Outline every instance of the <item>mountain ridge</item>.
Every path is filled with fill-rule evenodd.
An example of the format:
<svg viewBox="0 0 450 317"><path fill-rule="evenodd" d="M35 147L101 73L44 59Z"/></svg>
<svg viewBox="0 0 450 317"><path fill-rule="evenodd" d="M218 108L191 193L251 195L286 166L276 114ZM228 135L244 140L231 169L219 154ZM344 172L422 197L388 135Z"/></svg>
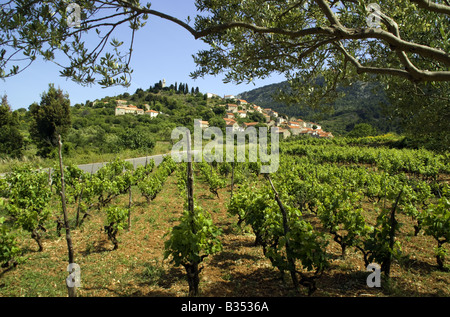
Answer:
<svg viewBox="0 0 450 317"><path fill-rule="evenodd" d="M379 84L372 82L356 82L346 87L338 87L338 89L346 95L335 100L330 106L330 113L323 112L306 107L299 104L291 105L287 105L275 100L272 96L280 90L290 88L287 80L279 83L271 84L240 93L240 98L265 108L271 108L282 114L289 116L299 117L305 120L317 122L321 124L325 130L333 132L336 135L344 135L353 129L356 124L363 123L367 123L376 128L379 133L396 132L400 132L400 127L396 124L391 122L386 110L390 104L384 92Z"/></svg>

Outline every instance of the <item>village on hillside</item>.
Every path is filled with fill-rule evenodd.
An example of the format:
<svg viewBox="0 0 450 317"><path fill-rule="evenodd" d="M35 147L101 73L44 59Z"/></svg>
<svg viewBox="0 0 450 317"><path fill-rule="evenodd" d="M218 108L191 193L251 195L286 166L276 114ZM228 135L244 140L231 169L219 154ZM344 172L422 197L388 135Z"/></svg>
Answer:
<svg viewBox="0 0 450 317"><path fill-rule="evenodd" d="M332 132L325 132L319 124L312 122L306 122L299 118L291 117L290 118L284 115L280 115L275 111L269 108L262 108L254 104L238 98L232 95L226 95L223 99L228 101L232 100L236 103L228 103L217 105L225 108L225 114L224 118L227 128L231 128L233 132L236 131L243 131L248 127L257 125L261 122L246 122L239 124L237 118L246 118L249 113L258 112L262 114L265 118L265 123L267 127L274 127L277 131L284 139L292 136L305 135L318 138L333 138ZM133 105L127 105L127 100L116 100L115 116L128 114L139 115L148 115L153 119L161 113L155 110L151 110L148 104L144 104L145 110ZM202 128L209 127L209 121L201 121ZM207 98L221 97L214 94L208 93Z"/></svg>
<svg viewBox="0 0 450 317"><path fill-rule="evenodd" d="M299 118L291 117L280 115L275 111L269 108L262 108L252 103L249 103L245 100L236 98L233 96L225 96L225 99L233 99L237 102L234 104L230 104L230 103L222 105L226 110L226 115L224 119L227 127L231 127L235 131L242 131L248 127L257 125L259 122L244 123L240 126L237 122L236 118L245 118L249 112L260 112L265 118L267 127L273 127L277 128L278 133L285 138L292 136L304 135L308 135L312 137L325 138L334 138L331 132L323 131L319 124L311 122L306 122Z"/></svg>

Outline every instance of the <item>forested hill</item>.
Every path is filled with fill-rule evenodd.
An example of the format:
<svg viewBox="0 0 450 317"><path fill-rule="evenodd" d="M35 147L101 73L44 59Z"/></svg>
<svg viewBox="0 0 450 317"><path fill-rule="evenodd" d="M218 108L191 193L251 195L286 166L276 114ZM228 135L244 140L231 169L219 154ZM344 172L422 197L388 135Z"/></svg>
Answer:
<svg viewBox="0 0 450 317"><path fill-rule="evenodd" d="M282 114L299 117L303 119L320 123L326 131L332 131L335 135L342 134L352 130L355 124L362 123L369 123L381 133L390 132L400 132L400 127L389 120L385 110L386 107L389 103L382 89L376 83L371 83L357 82L348 87L338 88L345 93L345 96L337 99L333 105L333 110L329 113L323 113L311 109L306 106L298 104L289 106L276 101L271 97L277 92L288 87L288 82L281 82L241 93L240 98L253 103L265 108L271 108Z"/></svg>

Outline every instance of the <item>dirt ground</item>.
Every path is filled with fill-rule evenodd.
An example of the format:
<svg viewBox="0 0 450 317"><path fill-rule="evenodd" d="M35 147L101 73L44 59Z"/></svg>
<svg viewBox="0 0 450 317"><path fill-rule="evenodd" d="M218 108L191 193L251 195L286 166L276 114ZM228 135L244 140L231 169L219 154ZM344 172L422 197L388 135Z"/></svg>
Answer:
<svg viewBox="0 0 450 317"><path fill-rule="evenodd" d="M71 231L75 252L75 262L81 267L81 286L78 290L78 295L84 297L184 297L188 295L188 285L184 275L184 268L173 266L168 259L164 260L164 242L171 227L175 225L182 211L183 203L175 183L175 177L171 176L155 200L148 204L138 191L133 191L132 226L119 234L119 248L115 251L103 230L105 215L98 211L80 228ZM224 231L220 238L223 245L223 251L209 257L204 261L200 284L201 297L277 297L308 296L306 288L302 288L299 293L294 291L289 275L282 278L280 274L264 256L261 247L254 247L254 236L248 228L241 230L236 226L237 219L228 215L226 209L230 194L230 187L219 191L219 199L209 192L200 182L196 182L195 196L198 203L211 212L216 225ZM330 238L329 250L332 255L331 265L317 281L317 289L311 297L345 297L450 296L450 272L438 271L433 251L435 244L432 238L421 235L415 236L407 218L399 220L405 223L398 237L401 241L403 258L393 263L390 280L382 279L380 288L371 288L366 285L367 272L360 252L349 249L345 258L341 258L340 246ZM67 247L64 232L59 238L52 227L47 233L43 252L37 252L37 246L32 239L23 234L21 241L25 254L26 261L14 269L0 269L0 297L32 296L53 297L67 297L65 279L68 275L67 268ZM116 203L126 206L129 197L123 196Z"/></svg>

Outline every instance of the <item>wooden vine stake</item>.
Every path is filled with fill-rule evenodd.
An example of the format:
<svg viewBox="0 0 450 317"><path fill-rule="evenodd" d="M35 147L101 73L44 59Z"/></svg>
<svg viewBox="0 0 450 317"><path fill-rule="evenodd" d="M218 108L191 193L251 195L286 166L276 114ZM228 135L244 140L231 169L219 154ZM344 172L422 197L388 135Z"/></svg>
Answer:
<svg viewBox="0 0 450 317"><path fill-rule="evenodd" d="M191 143L190 132L186 130L187 140L187 189L188 211L191 216L192 221L190 225L191 225L192 234L196 234L194 219L195 213L194 207L193 182L193 173L192 162ZM190 262L182 264L185 268L187 274L187 278L189 286L189 296L197 296L199 291L198 287L200 282L199 275L201 270L199 267L200 262L195 261Z"/></svg>
<svg viewBox="0 0 450 317"><path fill-rule="evenodd" d="M58 147L59 161L61 177L61 191L60 193L62 205L64 221L64 226L66 233L66 238L68 249L68 255L69 265L74 264L74 254L68 219L65 194L64 170L62 158L62 146L61 137L62 136L58 135ZM68 293L68 297L77 297L76 286L71 287L67 283Z"/></svg>
<svg viewBox="0 0 450 317"><path fill-rule="evenodd" d="M187 140L187 192L188 206L188 210L191 215L194 215L194 208L193 187L193 177L192 160L191 147L190 132L186 130Z"/></svg>

